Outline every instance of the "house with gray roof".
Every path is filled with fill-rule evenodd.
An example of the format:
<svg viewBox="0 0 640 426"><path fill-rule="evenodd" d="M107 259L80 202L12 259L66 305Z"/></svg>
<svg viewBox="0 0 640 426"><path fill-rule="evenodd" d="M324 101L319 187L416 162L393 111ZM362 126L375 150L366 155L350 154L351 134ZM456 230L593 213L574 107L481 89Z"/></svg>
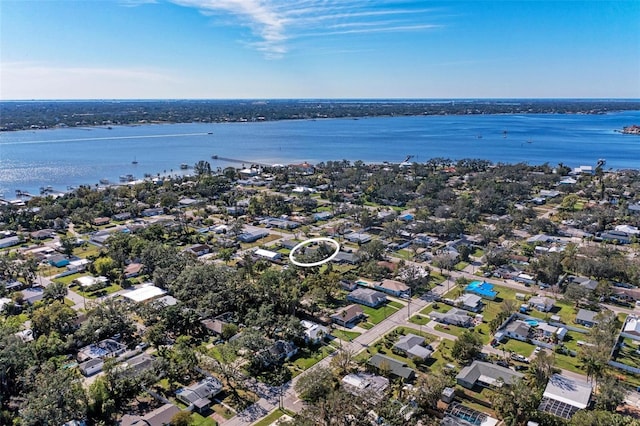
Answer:
<svg viewBox="0 0 640 426"><path fill-rule="evenodd" d="M530 306L541 312L549 312L555 305L552 299L545 297L535 296L530 298L528 302Z"/></svg>
<svg viewBox="0 0 640 426"><path fill-rule="evenodd" d="M584 277L573 277L572 282L590 291L594 291L597 287L598 286L598 282L594 280Z"/></svg>
<svg viewBox="0 0 640 426"><path fill-rule="evenodd" d="M472 319L465 310L459 309L455 307L444 313L434 311L430 313L430 318L436 321L444 324L455 325L464 327L468 327L471 325Z"/></svg>
<svg viewBox="0 0 640 426"><path fill-rule="evenodd" d="M352 373L345 376L341 381L345 390L353 395L365 395L370 398L371 396L376 400L383 399L385 390L389 387L389 380L384 377L368 373Z"/></svg>
<svg viewBox="0 0 640 426"><path fill-rule="evenodd" d="M396 359L377 353L368 361L368 365L378 370L386 370L395 376L400 377L406 381L412 380L415 376L415 371L404 363Z"/></svg>
<svg viewBox="0 0 640 426"><path fill-rule="evenodd" d="M399 341L394 344L393 350L409 357L418 358L423 360L431 356L433 351L423 346L425 338L411 333L400 338Z"/></svg>
<svg viewBox="0 0 640 426"><path fill-rule="evenodd" d="M570 419L578 410L586 408L589 404L593 390L592 386L588 382L579 380L558 374L554 374L549 380L543 394L542 401L537 409L565 419Z"/></svg>
<svg viewBox="0 0 640 426"><path fill-rule="evenodd" d="M456 382L466 388L471 389L477 385L485 387L499 387L504 384L511 385L524 377L522 373L491 363L479 361L474 361L471 365L464 367L456 377Z"/></svg>
<svg viewBox="0 0 640 426"><path fill-rule="evenodd" d="M476 312L476 313L481 311L483 307L482 299L479 295L469 293L465 293L459 297L455 300L455 305L465 310L469 311Z"/></svg>
<svg viewBox="0 0 640 426"><path fill-rule="evenodd" d="M599 322L595 319L599 312L596 312L584 309L580 309L576 316L575 323L583 325L587 327L591 327Z"/></svg>
<svg viewBox="0 0 640 426"><path fill-rule="evenodd" d="M528 337L530 329L530 325L523 321L519 320L516 320L511 322L504 328L503 332L507 337L517 339L517 340L526 341Z"/></svg>
<svg viewBox="0 0 640 426"><path fill-rule="evenodd" d="M212 377L208 377L197 383L181 389L176 392L176 398L188 406L192 406L198 412L202 412L207 410L212 402L211 399L216 395L222 391L223 386L218 380Z"/></svg>
<svg viewBox="0 0 640 426"><path fill-rule="evenodd" d="M356 303L375 308L387 302L387 298L385 294L371 289L363 288L358 288L350 292L347 296L347 300Z"/></svg>

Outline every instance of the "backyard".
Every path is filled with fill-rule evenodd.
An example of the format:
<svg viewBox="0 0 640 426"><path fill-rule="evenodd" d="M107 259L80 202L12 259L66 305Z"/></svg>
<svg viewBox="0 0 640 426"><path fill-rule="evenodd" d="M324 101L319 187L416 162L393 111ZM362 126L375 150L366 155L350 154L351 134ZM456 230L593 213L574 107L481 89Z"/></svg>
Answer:
<svg viewBox="0 0 640 426"><path fill-rule="evenodd" d="M367 316L367 322L373 325L375 325L381 322L389 316L393 314L404 306L398 302L391 301L386 304L377 308L374 308L366 306L361 306L364 312ZM366 326L362 328L367 328Z"/></svg>

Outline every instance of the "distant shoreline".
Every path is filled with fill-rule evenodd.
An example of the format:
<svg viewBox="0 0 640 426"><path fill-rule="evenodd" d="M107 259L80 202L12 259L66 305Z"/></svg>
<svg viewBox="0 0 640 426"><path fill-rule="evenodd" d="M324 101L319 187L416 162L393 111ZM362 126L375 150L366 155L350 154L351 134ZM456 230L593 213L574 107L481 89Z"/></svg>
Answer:
<svg viewBox="0 0 640 426"><path fill-rule="evenodd" d="M0 131L12 131L88 127L130 126L154 124L173 124L194 123L205 124L280 121L286 120L359 119L375 117L501 115L547 114L598 115L624 111L640 111L640 100L550 100L546 99L530 100L525 99L431 100L268 100L257 101L242 100L230 101L208 100L136 101L0 101Z"/></svg>

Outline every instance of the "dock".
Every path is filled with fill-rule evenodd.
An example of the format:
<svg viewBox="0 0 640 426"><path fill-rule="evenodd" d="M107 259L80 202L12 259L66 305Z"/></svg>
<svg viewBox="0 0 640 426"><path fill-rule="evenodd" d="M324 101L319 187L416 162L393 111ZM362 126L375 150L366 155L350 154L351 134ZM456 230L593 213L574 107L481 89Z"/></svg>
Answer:
<svg viewBox="0 0 640 426"><path fill-rule="evenodd" d="M243 160L224 157L218 156L219 155L214 155L211 157L213 160L217 160L226 162L239 163L239 164L256 165L264 167L271 167L274 165L257 162L249 160Z"/></svg>

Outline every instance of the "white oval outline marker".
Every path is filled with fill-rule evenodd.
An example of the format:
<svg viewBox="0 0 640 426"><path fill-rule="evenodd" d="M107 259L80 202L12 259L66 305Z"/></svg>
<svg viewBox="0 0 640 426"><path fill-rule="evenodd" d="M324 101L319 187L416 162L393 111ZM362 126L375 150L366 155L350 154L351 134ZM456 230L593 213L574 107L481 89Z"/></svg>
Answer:
<svg viewBox="0 0 640 426"><path fill-rule="evenodd" d="M315 237L301 242L294 247L289 254L289 258L292 263L297 266L304 267L308 267L319 266L330 261L336 257L340 250L340 244L336 241L330 238L326 237ZM336 247L336 251L327 258L317 262L307 263L298 262L294 258L295 252L301 248L315 242L328 242L332 244Z"/></svg>

